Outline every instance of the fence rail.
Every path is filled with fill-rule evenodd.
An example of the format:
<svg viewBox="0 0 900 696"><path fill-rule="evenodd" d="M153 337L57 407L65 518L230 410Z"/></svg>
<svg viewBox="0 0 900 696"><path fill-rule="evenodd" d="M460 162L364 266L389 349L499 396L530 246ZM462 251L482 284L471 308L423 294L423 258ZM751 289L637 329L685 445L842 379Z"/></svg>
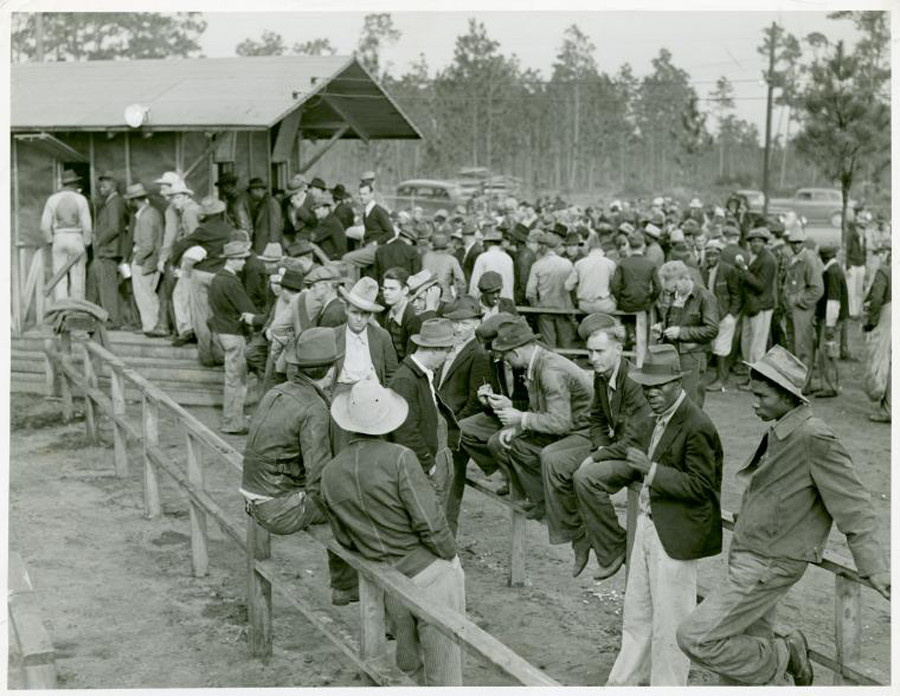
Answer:
<svg viewBox="0 0 900 696"><path fill-rule="evenodd" d="M55 663L55 650L50 637L42 622L38 604L35 600L34 589L25 565L18 553L11 551L9 555L9 574L8 613L13 641L13 653L18 655L25 689L52 689L57 687L57 679Z"/></svg>
<svg viewBox="0 0 900 696"><path fill-rule="evenodd" d="M270 534L248 517L246 530L241 530L204 488L204 453L241 471L243 458L237 451L155 385L103 347L91 341L77 341L84 351L82 371L77 368L68 334L61 335L58 349L50 342L44 345L51 371L47 381L61 384L65 419L72 417L72 395L76 389L85 399L85 433L92 442L99 443L97 410L107 416L113 424L115 473L121 478L129 474L127 440L141 444L143 469L144 513L147 518L157 517L161 511L158 476L161 470L190 496L192 567L195 577L208 573L208 520L214 521L228 538L247 554L249 641L252 655L266 659L272 654L272 589L276 590L358 667L367 682L378 685L410 685L409 678L390 663L386 650L383 600L386 593L398 599L409 611L499 669L520 684L531 686L557 686L561 685L458 612L432 606L410 580L391 567L368 561L331 541L325 529L307 531L304 537L340 556L360 573L360 638L354 638L303 597L299 589L281 575L271 558ZM185 431L187 443L187 473L158 446L160 406L172 413ZM126 418L124 387L126 380L142 393L142 427L136 428ZM110 369L110 396L98 389L97 377L103 364Z"/></svg>

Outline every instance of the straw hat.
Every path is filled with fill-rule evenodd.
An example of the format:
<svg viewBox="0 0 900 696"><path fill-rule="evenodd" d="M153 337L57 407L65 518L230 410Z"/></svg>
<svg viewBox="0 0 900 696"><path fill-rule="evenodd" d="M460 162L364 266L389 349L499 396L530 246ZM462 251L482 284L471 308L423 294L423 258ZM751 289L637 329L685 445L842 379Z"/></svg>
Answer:
<svg viewBox="0 0 900 696"><path fill-rule="evenodd" d="M379 289L377 281L368 277L364 277L359 279L349 292L344 287L340 287L339 291L342 296L347 302L364 311L371 312L381 312L385 308L375 302Z"/></svg>
<svg viewBox="0 0 900 696"><path fill-rule="evenodd" d="M384 435L397 429L406 419L409 407L404 398L392 390L381 386L377 381L360 380L348 391L335 396L330 409L331 415L337 425L345 431L370 435Z"/></svg>

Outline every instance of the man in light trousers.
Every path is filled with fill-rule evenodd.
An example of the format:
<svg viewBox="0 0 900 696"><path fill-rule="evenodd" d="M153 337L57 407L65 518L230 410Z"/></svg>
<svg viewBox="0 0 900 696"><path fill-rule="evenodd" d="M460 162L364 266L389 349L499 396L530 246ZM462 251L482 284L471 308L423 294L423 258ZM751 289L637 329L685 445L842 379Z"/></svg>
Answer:
<svg viewBox="0 0 900 696"><path fill-rule="evenodd" d="M92 243L92 224L89 202L80 192L81 179L74 171L66 170L62 178L62 188L47 199L42 215L40 228L46 243L51 244L52 268L55 276L74 256L78 259L63 278L53 288L54 301L69 298L85 299L86 247Z"/></svg>

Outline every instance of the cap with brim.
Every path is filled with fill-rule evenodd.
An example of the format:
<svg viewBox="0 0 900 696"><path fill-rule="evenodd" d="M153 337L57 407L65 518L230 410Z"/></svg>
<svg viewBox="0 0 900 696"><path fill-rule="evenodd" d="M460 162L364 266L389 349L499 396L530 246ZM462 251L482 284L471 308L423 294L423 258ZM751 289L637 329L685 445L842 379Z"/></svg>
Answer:
<svg viewBox="0 0 900 696"><path fill-rule="evenodd" d="M722 228L722 232L725 237L740 236L740 230L736 227L731 226L727 225Z"/></svg>
<svg viewBox="0 0 900 696"><path fill-rule="evenodd" d="M540 244L543 243L544 234L541 230L537 229L533 229L528 232L527 238L527 242L532 243L536 243Z"/></svg>
<svg viewBox="0 0 900 696"><path fill-rule="evenodd" d="M433 219L438 220L436 219L441 219L445 220L449 218L449 214L447 210L441 209L433 214Z"/></svg>
<svg viewBox="0 0 900 696"><path fill-rule="evenodd" d="M449 243L449 238L444 234L439 232L433 234L431 238L431 244L433 249L436 250L446 249Z"/></svg>
<svg viewBox="0 0 900 696"><path fill-rule="evenodd" d="M340 266L334 263L330 263L325 265L314 268L305 276L305 281L309 286L316 282L327 281L340 281L343 277Z"/></svg>
<svg viewBox="0 0 900 696"><path fill-rule="evenodd" d="M297 339L289 344L285 351L285 361L302 368L329 366L344 355L338 351L335 332L333 328L323 327L312 327L303 331Z"/></svg>
<svg viewBox="0 0 900 696"><path fill-rule="evenodd" d="M309 187L323 190L323 191L327 189L324 181L319 177L315 177L309 182Z"/></svg>
<svg viewBox="0 0 900 696"><path fill-rule="evenodd" d="M485 271L480 277L477 284L478 289L482 292L496 292L502 290L503 284L501 275L496 271Z"/></svg>
<svg viewBox="0 0 900 696"><path fill-rule="evenodd" d="M458 341L454 331L453 322L446 318L435 318L423 321L419 333L411 335L410 340L418 346L428 348L452 348Z"/></svg>
<svg viewBox="0 0 900 696"><path fill-rule="evenodd" d="M271 242L266 245L262 254L258 255L259 259L265 262L272 263L280 261L284 256L281 244L277 242Z"/></svg>
<svg viewBox="0 0 900 696"><path fill-rule="evenodd" d="M553 249L563 244L563 239L558 235L552 232L545 232L543 236L543 244L549 248Z"/></svg>
<svg viewBox="0 0 900 696"><path fill-rule="evenodd" d="M339 287L339 292L347 302L358 308L368 312L381 312L385 308L375 302L379 289L377 281L368 277L363 277L358 280L351 290L347 291L344 287Z"/></svg>
<svg viewBox="0 0 900 696"><path fill-rule="evenodd" d="M593 313L584 318L581 322L578 328L578 334L583 340L587 341L593 333L602 329L611 329L617 326L620 322L614 317L610 315L602 313Z"/></svg>
<svg viewBox="0 0 900 696"><path fill-rule="evenodd" d="M458 298L443 311L443 317L452 320L462 320L480 318L482 315L482 311L478 301L473 297L465 295Z"/></svg>
<svg viewBox="0 0 900 696"><path fill-rule="evenodd" d="M770 239L770 234L767 228L764 227L752 228L747 234L746 239L748 240L756 238L760 238L766 241Z"/></svg>
<svg viewBox="0 0 900 696"><path fill-rule="evenodd" d="M376 177L375 172L371 170L363 171L360 177L360 181L373 181Z"/></svg>
<svg viewBox="0 0 900 696"><path fill-rule="evenodd" d="M225 244L222 253L223 258L230 259L248 258L251 254L251 243L248 241L230 241Z"/></svg>
<svg viewBox="0 0 900 696"><path fill-rule="evenodd" d="M803 395L802 390L806 382L808 370L805 364L791 353L781 346L775 345L755 363L744 362L749 368L776 384L781 388L805 402L808 402L807 396Z"/></svg>
<svg viewBox="0 0 900 696"><path fill-rule="evenodd" d="M398 234L414 242L418 242L419 238L416 229L407 223L400 227Z"/></svg>
<svg viewBox="0 0 900 696"><path fill-rule="evenodd" d="M504 324L499 327L497 334L492 343L492 350L499 352L506 352L530 343L534 342L537 338L525 321Z"/></svg>
<svg viewBox="0 0 900 696"><path fill-rule="evenodd" d="M717 239L713 238L706 242L705 248L707 251L714 250L720 252L724 249L724 244Z"/></svg>
<svg viewBox="0 0 900 696"><path fill-rule="evenodd" d="M300 174L294 174L290 180L286 189L285 194L289 196L306 189L307 185L306 179Z"/></svg>
<svg viewBox="0 0 900 696"><path fill-rule="evenodd" d="M658 386L680 378L689 373L681 370L679 356L674 346L666 344L649 346L643 364L638 368L629 372L629 377L637 383L643 386Z"/></svg>
<svg viewBox="0 0 900 696"><path fill-rule="evenodd" d="M383 435L393 431L405 422L409 407L404 398L392 390L384 387L374 380L360 380L348 391L337 394L334 398L330 409L331 415L337 425L345 431L370 435Z"/></svg>
<svg viewBox="0 0 900 696"><path fill-rule="evenodd" d="M507 324L526 321L523 317L505 312L500 312L484 320L476 330L476 335L482 342L490 342L495 339L501 326Z"/></svg>

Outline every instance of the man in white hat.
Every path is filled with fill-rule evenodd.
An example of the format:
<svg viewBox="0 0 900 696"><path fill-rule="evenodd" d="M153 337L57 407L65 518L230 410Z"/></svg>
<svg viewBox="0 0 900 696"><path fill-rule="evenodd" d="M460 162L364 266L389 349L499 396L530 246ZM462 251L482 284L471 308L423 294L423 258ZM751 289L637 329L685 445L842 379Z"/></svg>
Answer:
<svg viewBox="0 0 900 696"><path fill-rule="evenodd" d="M373 381L360 381L351 390L335 396L330 410L335 424L349 434L349 443L325 467L321 483L321 497L334 535L339 544L371 561L391 565L408 577L434 606L465 615L465 576L457 555L456 545L436 494L413 451L401 445L383 440L407 420L408 405L401 396ZM389 594L385 594L385 609L392 622L397 643L396 664L423 686L462 686L462 654L460 646L433 626L413 615Z"/></svg>
<svg viewBox="0 0 900 696"><path fill-rule="evenodd" d="M217 336L224 350L225 378L223 400L223 423L221 429L222 433L240 435L248 432L243 410L247 389L247 366L245 354L247 343L245 335L249 327L261 327L266 319L253 304L238 276L252 252L250 241L228 241L222 251L224 266L214 277L209 288L210 327Z"/></svg>
<svg viewBox="0 0 900 696"><path fill-rule="evenodd" d="M859 573L884 597L890 599L890 567L879 538L883 530L866 488L860 481L848 453L832 430L812 413L803 391L808 367L781 346L775 346L749 368L754 398L753 409L760 420L772 424L737 477L744 482L744 495L728 556L728 570L699 607L678 627L677 640L682 650L698 665L719 675L723 683L734 685L784 685L789 674L798 687L814 683L806 638L796 629L779 638L774 635L772 621L777 604L802 577L809 562L820 561L834 522L845 536Z"/></svg>
<svg viewBox="0 0 900 696"><path fill-rule="evenodd" d="M55 276L73 257L77 259L63 278L53 288L54 301L70 297L84 300L85 294L86 247L92 243L92 222L89 203L81 191L81 178L73 171L67 170L63 173L61 189L47 199L42 214L40 228L46 243L51 245L52 269Z"/></svg>

